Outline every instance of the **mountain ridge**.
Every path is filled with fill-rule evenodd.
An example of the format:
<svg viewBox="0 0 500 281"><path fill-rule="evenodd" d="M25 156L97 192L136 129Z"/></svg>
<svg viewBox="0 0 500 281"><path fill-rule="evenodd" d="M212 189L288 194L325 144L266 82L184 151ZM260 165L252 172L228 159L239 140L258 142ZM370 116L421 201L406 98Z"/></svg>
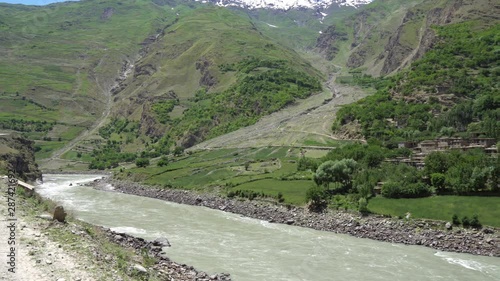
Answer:
<svg viewBox="0 0 500 281"><path fill-rule="evenodd" d="M307 8L314 9L323 8L321 9L327 8L333 5L357 7L371 3L374 0L194 0L202 3L211 3L223 7L237 7L249 9L276 9L285 10L297 8Z"/></svg>

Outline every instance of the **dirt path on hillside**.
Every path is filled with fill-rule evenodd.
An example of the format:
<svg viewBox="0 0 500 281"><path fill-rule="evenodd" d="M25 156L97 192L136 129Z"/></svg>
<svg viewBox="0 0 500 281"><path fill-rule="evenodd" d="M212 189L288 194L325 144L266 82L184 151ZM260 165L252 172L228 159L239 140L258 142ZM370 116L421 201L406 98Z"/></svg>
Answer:
<svg viewBox="0 0 500 281"><path fill-rule="evenodd" d="M117 82L112 86L107 89L104 89L99 80L99 76L95 76L94 79L97 86L100 91L104 97L105 103L104 110L100 117L95 121L89 129L84 131L60 149L55 151L50 158L44 159L39 162L41 169L52 169L57 168L54 166L62 165L58 162L65 162L60 159L63 154L71 150L80 142L93 135L98 133L98 129L104 125L108 118L111 112L112 104L112 98L111 89L116 86L117 86ZM99 67L103 60L102 57L96 67L97 68ZM119 74L123 76L123 73Z"/></svg>
<svg viewBox="0 0 500 281"><path fill-rule="evenodd" d="M15 275L8 271L7 258L6 256L10 247L7 243L7 239L10 235L10 231L6 226L11 223L6 221L8 208L7 204L5 179L0 178L0 219L1 223L0 230L0 280L19 281L62 281L79 280L83 281L92 280L99 280L100 272L93 264L89 257L78 255L65 249L67 245L62 245L53 241L46 231L53 223L45 219L37 218L28 216L21 206L17 205L16 211L17 219L17 231L15 236L17 248L16 259L16 271ZM20 200L16 200L16 204L21 204Z"/></svg>

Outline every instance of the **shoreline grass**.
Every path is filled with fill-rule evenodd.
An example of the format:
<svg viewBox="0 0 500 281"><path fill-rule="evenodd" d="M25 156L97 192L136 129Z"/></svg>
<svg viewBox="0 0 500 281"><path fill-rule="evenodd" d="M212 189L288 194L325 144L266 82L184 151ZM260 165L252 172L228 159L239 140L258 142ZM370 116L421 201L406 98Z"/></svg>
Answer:
<svg viewBox="0 0 500 281"><path fill-rule="evenodd" d="M368 206L369 210L376 213L394 216L404 216L408 211L415 218L423 218L450 221L455 213L461 220L465 215L470 219L474 214L478 215L479 220L482 224L496 227L500 227L500 197L461 196L432 196L432 197L409 199L392 199L377 197L370 199Z"/></svg>

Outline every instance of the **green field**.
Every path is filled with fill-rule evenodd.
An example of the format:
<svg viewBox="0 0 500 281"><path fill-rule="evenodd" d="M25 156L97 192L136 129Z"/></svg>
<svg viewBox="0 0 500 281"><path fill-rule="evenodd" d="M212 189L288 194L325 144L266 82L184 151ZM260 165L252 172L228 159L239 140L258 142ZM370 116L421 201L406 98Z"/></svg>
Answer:
<svg viewBox="0 0 500 281"><path fill-rule="evenodd" d="M298 180L286 181L274 179L262 179L264 180L259 180L245 183L238 186L234 189L245 190L251 190L257 192L262 192L269 195L276 196L281 192L286 203L289 203L297 205L302 205L306 203L305 200L306 192L309 187L314 184L311 180Z"/></svg>
<svg viewBox="0 0 500 281"><path fill-rule="evenodd" d="M240 190L251 190L274 198L281 192L286 203L300 205L305 204L305 193L312 183L310 172L297 172L297 161L301 149L286 147L267 147L265 148L229 149L208 150L195 152L188 156L172 158L166 167L158 167L154 159L150 166L145 168L139 168L135 167L122 170L116 177L121 178L133 178L154 185L164 186L169 185L176 187L190 189L202 189L223 188L225 192Z"/></svg>
<svg viewBox="0 0 500 281"><path fill-rule="evenodd" d="M424 218L450 221L455 213L460 219L466 215L469 219L475 214L477 214L481 223L485 225L500 227L500 197L486 197L464 196L435 196L431 197L414 199L389 199L380 197L376 197L370 200L368 207L370 211L380 214L386 214L394 216L404 216L409 211L414 218Z"/></svg>

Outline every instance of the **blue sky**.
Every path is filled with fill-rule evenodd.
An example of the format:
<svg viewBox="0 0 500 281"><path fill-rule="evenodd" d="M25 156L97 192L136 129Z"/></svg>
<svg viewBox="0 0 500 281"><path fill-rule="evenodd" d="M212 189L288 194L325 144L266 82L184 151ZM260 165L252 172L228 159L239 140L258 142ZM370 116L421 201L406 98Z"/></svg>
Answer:
<svg viewBox="0 0 500 281"><path fill-rule="evenodd" d="M0 3L22 4L29 5L44 5L57 2L63 2L68 0L0 0Z"/></svg>

